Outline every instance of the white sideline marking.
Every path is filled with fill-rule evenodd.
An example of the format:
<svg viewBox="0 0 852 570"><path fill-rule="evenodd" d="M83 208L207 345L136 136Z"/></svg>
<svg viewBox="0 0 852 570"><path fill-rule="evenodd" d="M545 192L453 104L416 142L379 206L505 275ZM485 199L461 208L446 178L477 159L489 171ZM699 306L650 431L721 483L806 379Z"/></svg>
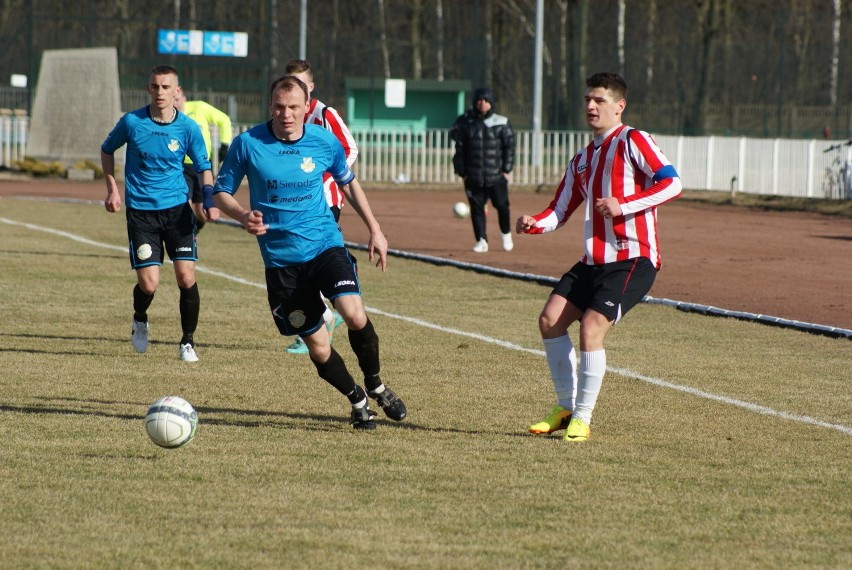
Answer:
<svg viewBox="0 0 852 570"><path fill-rule="evenodd" d="M679 391L695 396L742 408L760 414L767 415L825 428L832 429L848 435L852 435L852 427L827 422L806 416L780 411L764 406L737 399L715 394L694 388L643 375L630 370L608 366L607 371L654 385ZM365 306L365 309L369 312L449 334L466 337L513 350L541 356L545 355L543 350L529 348L488 336L434 324L420 319L386 312L376 308ZM98 242L60 230L16 221L0 217L0 222L63 237L92 246L125 252L128 248ZM201 266L196 264L196 271L216 276L237 283L265 290L265 285Z"/></svg>

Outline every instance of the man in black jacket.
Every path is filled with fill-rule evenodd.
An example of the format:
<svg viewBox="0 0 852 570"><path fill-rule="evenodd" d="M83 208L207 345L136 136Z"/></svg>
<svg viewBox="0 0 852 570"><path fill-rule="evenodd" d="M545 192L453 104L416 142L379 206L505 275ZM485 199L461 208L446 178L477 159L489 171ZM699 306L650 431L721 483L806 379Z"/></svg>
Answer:
<svg viewBox="0 0 852 570"><path fill-rule="evenodd" d="M476 241L473 252L484 253L488 251L485 208L489 198L497 211L504 250L509 251L513 249L508 191L508 184L514 164L515 136L508 118L493 112L494 94L489 87L475 89L472 108L456 119L451 131L451 136L455 143L453 162L455 173L464 179L465 190L470 206L473 229Z"/></svg>

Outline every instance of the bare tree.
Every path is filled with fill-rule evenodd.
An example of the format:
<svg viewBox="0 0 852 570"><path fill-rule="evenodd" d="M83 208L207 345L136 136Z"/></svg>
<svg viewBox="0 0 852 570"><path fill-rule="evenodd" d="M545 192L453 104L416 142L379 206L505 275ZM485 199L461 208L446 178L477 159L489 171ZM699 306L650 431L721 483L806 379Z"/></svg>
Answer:
<svg viewBox="0 0 852 570"><path fill-rule="evenodd" d="M832 4L833 8L832 43L832 53L830 73L830 103L832 107L837 107L838 95L839 59L840 53L841 27L842 11L841 0L833 0Z"/></svg>
<svg viewBox="0 0 852 570"><path fill-rule="evenodd" d="M387 79L391 77L390 64L390 59L388 47L385 11L385 4L384 0L376 0L378 5L379 14L378 15L380 33L379 34L379 39L383 65L384 77Z"/></svg>
<svg viewBox="0 0 852 570"><path fill-rule="evenodd" d="M646 95L649 103L656 92L653 88L654 74L654 60L655 38L657 19L657 0L650 0L647 12L646 33L647 42L645 53L645 62L646 70L645 75L646 91Z"/></svg>
<svg viewBox="0 0 852 570"><path fill-rule="evenodd" d="M705 125L706 113L710 98L716 49L716 40L721 28L721 0L696 0L696 6L698 13L698 32L700 39L697 63L698 79L692 103L684 121L684 127L689 133L701 128Z"/></svg>
<svg viewBox="0 0 852 570"><path fill-rule="evenodd" d="M444 28L443 5L443 0L436 0L436 19L437 41L436 53L437 73L437 78L440 82L444 80Z"/></svg>
<svg viewBox="0 0 852 570"><path fill-rule="evenodd" d="M618 61L619 73L624 76L625 70L625 50L624 46L625 24L625 0L618 0L617 31L617 41Z"/></svg>
<svg viewBox="0 0 852 570"><path fill-rule="evenodd" d="M412 58L412 78L418 80L422 78L422 65L421 44L420 33L422 13L422 0L413 0L411 5L412 15L410 25L411 56Z"/></svg>

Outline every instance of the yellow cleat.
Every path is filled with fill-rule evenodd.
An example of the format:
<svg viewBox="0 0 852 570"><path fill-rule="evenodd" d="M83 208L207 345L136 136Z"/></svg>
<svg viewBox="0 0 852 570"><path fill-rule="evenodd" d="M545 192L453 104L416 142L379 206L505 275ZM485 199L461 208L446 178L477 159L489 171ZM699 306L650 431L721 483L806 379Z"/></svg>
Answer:
<svg viewBox="0 0 852 570"><path fill-rule="evenodd" d="M564 436L564 440L570 442L583 442L589 439L590 435L590 429L589 425L579 418L572 418Z"/></svg>
<svg viewBox="0 0 852 570"><path fill-rule="evenodd" d="M567 427L571 418L572 412L560 405L556 405L546 419L529 427L529 432L535 434L549 434Z"/></svg>

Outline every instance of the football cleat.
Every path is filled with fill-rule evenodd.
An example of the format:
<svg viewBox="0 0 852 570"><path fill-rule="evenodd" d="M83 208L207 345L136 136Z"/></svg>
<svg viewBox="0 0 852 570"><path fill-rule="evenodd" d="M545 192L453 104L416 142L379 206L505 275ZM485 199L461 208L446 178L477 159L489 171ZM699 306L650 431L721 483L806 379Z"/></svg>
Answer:
<svg viewBox="0 0 852 570"><path fill-rule="evenodd" d="M364 406L358 407L352 406L351 423L353 429L370 430L376 429L377 425L374 419L378 414L368 407L370 406L366 404Z"/></svg>
<svg viewBox="0 0 852 570"><path fill-rule="evenodd" d="M148 322L142 322L133 320L132 325L131 341L134 348L138 353L145 353L148 347L148 337L149 327Z"/></svg>
<svg viewBox="0 0 852 570"><path fill-rule="evenodd" d="M556 405L545 419L529 427L529 432L535 434L549 434L559 430L565 429L568 425L572 416L572 412L560 405Z"/></svg>
<svg viewBox="0 0 852 570"><path fill-rule="evenodd" d="M589 425L579 418L572 418L564 436L564 440L570 442L584 442L590 438L590 429Z"/></svg>
<svg viewBox="0 0 852 570"><path fill-rule="evenodd" d="M189 343L179 345L179 357L181 361L186 362L198 362L199 359L194 349L193 345Z"/></svg>
<svg viewBox="0 0 852 570"><path fill-rule="evenodd" d="M407 409L403 401L391 390L387 386L383 391L377 394L372 392L368 392L369 396L375 400L389 418L395 421L401 421L407 416Z"/></svg>

